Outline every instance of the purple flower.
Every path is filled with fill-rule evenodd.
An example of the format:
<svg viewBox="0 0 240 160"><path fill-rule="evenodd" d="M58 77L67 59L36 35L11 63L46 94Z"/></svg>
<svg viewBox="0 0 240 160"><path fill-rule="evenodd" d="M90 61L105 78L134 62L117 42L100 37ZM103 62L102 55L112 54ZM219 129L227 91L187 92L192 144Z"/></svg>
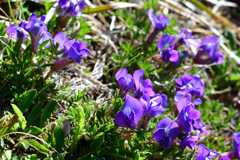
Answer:
<svg viewBox="0 0 240 160"><path fill-rule="evenodd" d="M58 5L61 10L59 14L61 16L65 16L63 15L69 14L74 17L79 16L80 16L85 6L85 1L83 0L58 0Z"/></svg>
<svg viewBox="0 0 240 160"><path fill-rule="evenodd" d="M186 147L188 147L192 150L194 150L194 148L195 142L199 140L199 137L197 136L188 136L190 137L184 136L183 139L181 147L183 151Z"/></svg>
<svg viewBox="0 0 240 160"><path fill-rule="evenodd" d="M167 117L163 119L157 124L155 131L153 133L154 139L161 145L163 145L167 148L165 149L169 149L170 146L172 141L178 137L180 130L178 124L170 119L171 118Z"/></svg>
<svg viewBox="0 0 240 160"><path fill-rule="evenodd" d="M156 117L160 116L166 110L167 104L167 96L164 94L155 94L151 100L149 94L143 94L145 95L141 96L140 101L143 106L143 111L142 128L145 130L147 130L150 119Z"/></svg>
<svg viewBox="0 0 240 160"><path fill-rule="evenodd" d="M179 115L178 120L181 126L182 126L186 133L186 135L189 135L190 132L195 131L195 132L198 137L200 133L208 134L209 132L203 128L206 125L201 122L201 112L197 110L196 110L194 105L198 105L202 103L200 99L198 99L194 100L191 104L191 96L187 96L187 97L180 99L177 103L177 108L180 114Z"/></svg>
<svg viewBox="0 0 240 160"><path fill-rule="evenodd" d="M118 70L115 75L117 81L120 86L120 90L119 95L122 95L124 93L126 94L128 90L132 90L136 89L134 87L134 82L133 78L131 74L128 74L128 72L126 68L121 68L123 69Z"/></svg>
<svg viewBox="0 0 240 160"><path fill-rule="evenodd" d="M202 144L199 144L198 147L198 154L196 158L196 160L211 160L219 155L219 153L217 152L212 151L206 147Z"/></svg>
<svg viewBox="0 0 240 160"><path fill-rule="evenodd" d="M21 41L25 40L27 39L25 38L29 36L27 32L26 32L24 28L25 28L26 23L27 22L23 21L18 25L20 26L15 25L11 25L11 26L7 28L6 32L12 36L17 38L21 40Z"/></svg>
<svg viewBox="0 0 240 160"><path fill-rule="evenodd" d="M190 30L186 28L187 29L182 29L177 37L177 39L180 38L176 44L175 43L175 48L178 48L179 46L184 44L188 47L192 46L197 47L199 47L200 44L199 43L197 40L194 40L194 36L192 36L192 34L191 30Z"/></svg>
<svg viewBox="0 0 240 160"><path fill-rule="evenodd" d="M146 116L150 118L158 117L158 116L162 115L162 113L166 110L167 104L167 96L164 94L155 94L150 100L150 98L149 94L144 94L140 99L141 104L142 102L144 112L143 112L145 117Z"/></svg>
<svg viewBox="0 0 240 160"><path fill-rule="evenodd" d="M136 70L133 75L134 80L136 88L136 93L135 91L134 97L137 98L141 97L143 94L148 93L150 97L151 96L154 96L155 94L156 93L152 90L152 86L151 81L150 79L147 79L142 82L144 73L144 70L143 70L139 69L141 70Z"/></svg>
<svg viewBox="0 0 240 160"><path fill-rule="evenodd" d="M141 103L136 99L132 97L127 94L126 97L126 99L124 105L122 109L122 111L117 112L115 117L115 121L118 126L120 126L132 128L136 128L137 123L139 122L142 117L143 113L143 107Z"/></svg>
<svg viewBox="0 0 240 160"><path fill-rule="evenodd" d="M200 49L194 59L196 63L204 63L202 64L217 62L218 64L222 64L223 62L223 52L221 51L217 51L217 50L219 46L219 42L217 41L217 37L213 36L214 37L208 37L204 38L202 42L201 41ZM205 53L206 55L207 53L208 57L204 59L202 57L203 54L203 57Z"/></svg>
<svg viewBox="0 0 240 160"><path fill-rule="evenodd" d="M73 39L74 40L69 40L64 43L63 45L65 50L71 58L73 60L77 63L79 64L81 59L81 57L86 57L90 55L90 51L87 48L86 44L84 42L80 42L76 41Z"/></svg>
<svg viewBox="0 0 240 160"><path fill-rule="evenodd" d="M201 97L204 93L205 83L201 80L199 75L190 75L184 74L182 78L178 79L174 78L173 80L176 82L177 86L177 92L174 98L175 99L177 98L176 96L179 96L179 94L182 95L187 95L189 93L197 97Z"/></svg>
<svg viewBox="0 0 240 160"><path fill-rule="evenodd" d="M37 53L38 49L40 36L45 33L47 33L47 27L45 23L44 22L44 21L46 17L44 14L40 19L40 21L37 17L36 13L32 13L30 19L30 20L25 27L25 29L28 33L29 32L31 38L32 48L33 52Z"/></svg>
<svg viewBox="0 0 240 160"><path fill-rule="evenodd" d="M173 43L175 40L175 36L172 36L168 34L164 34L166 35L163 35L159 41L158 46L158 50L161 50L163 51L160 52L161 58L163 61L169 61L174 62L178 64L179 60L180 60L179 56L179 52L175 50L173 50L174 48L174 44L171 43ZM162 49L166 47L171 44L172 45L167 48L163 50L162 50Z"/></svg>
<svg viewBox="0 0 240 160"><path fill-rule="evenodd" d="M169 25L169 21L168 18L160 14L157 18L156 18L154 14L154 10L151 8L150 10L149 8L148 15L148 16L154 28L155 28L162 31L163 29L164 31L165 26L168 26Z"/></svg>
<svg viewBox="0 0 240 160"><path fill-rule="evenodd" d="M65 137L70 134L70 124L68 119L67 117L63 123L62 122L62 127L61 128L63 132L64 137Z"/></svg>
<svg viewBox="0 0 240 160"><path fill-rule="evenodd" d="M67 36L62 32L60 32L56 34L54 38L54 43L55 45L58 41L59 46L57 50L59 51L63 49L65 49L65 50L61 57L56 62L55 60L54 70L59 70L64 67L75 61L75 62L79 64L81 59L81 57L86 57L90 55L90 53L85 43L83 42L79 42L74 40L68 40Z"/></svg>
<svg viewBox="0 0 240 160"><path fill-rule="evenodd" d="M64 49L63 43L64 44L67 40L68 42L68 38L67 35L63 32L59 32L55 35L54 40L54 44L55 46L58 42L58 46L59 44L57 51L62 51L60 50Z"/></svg>

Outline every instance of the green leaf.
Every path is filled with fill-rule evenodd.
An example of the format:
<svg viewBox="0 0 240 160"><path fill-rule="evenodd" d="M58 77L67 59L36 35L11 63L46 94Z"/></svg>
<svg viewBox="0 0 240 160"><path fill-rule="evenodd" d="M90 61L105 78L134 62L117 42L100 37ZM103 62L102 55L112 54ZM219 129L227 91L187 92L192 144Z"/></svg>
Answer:
<svg viewBox="0 0 240 160"><path fill-rule="evenodd" d="M52 115L55 111L57 106L57 102L55 101L51 101L44 109L42 113L40 121L40 125L41 127L44 126L51 117Z"/></svg>
<svg viewBox="0 0 240 160"><path fill-rule="evenodd" d="M82 129L84 125L84 115L83 108L81 106L77 106L76 108L78 112L77 112L78 126L78 131L79 133Z"/></svg>
<svg viewBox="0 0 240 160"><path fill-rule="evenodd" d="M33 90L30 90L22 94L21 102L19 108L20 109L23 114L27 108L31 106L29 105L32 105L37 91L35 89L31 89Z"/></svg>
<svg viewBox="0 0 240 160"><path fill-rule="evenodd" d="M232 81L239 81L240 79L240 74L231 74L230 79Z"/></svg>
<svg viewBox="0 0 240 160"><path fill-rule="evenodd" d="M38 160L37 157L37 155L36 154L32 154L30 160Z"/></svg>
<svg viewBox="0 0 240 160"><path fill-rule="evenodd" d="M62 154L59 158L59 160L63 160L67 153L65 150L63 154L62 152Z"/></svg>
<svg viewBox="0 0 240 160"><path fill-rule="evenodd" d="M171 19L168 26L170 26L174 25L177 21L176 19Z"/></svg>
<svg viewBox="0 0 240 160"><path fill-rule="evenodd" d="M95 136L91 144L91 151L95 151L99 149L101 146L104 140L104 133L103 132L99 133L96 137Z"/></svg>
<svg viewBox="0 0 240 160"><path fill-rule="evenodd" d="M7 122L1 129L0 132L0 136L1 136L8 132L14 125L15 124L17 123L19 116L16 114L8 121Z"/></svg>
<svg viewBox="0 0 240 160"><path fill-rule="evenodd" d="M20 145L24 150L25 152L29 147L29 145L27 143L21 142L20 141Z"/></svg>
<svg viewBox="0 0 240 160"><path fill-rule="evenodd" d="M19 122L22 129L23 131L25 128L27 123L25 118L22 113L19 109L15 104L11 104L12 107L16 115L17 114L19 117Z"/></svg>
<svg viewBox="0 0 240 160"><path fill-rule="evenodd" d="M6 160L7 159L12 159L12 151L10 150L8 150L4 152Z"/></svg>
<svg viewBox="0 0 240 160"><path fill-rule="evenodd" d="M47 40L43 42L39 45L39 50L38 48L39 51L43 49L43 47L45 47L49 41L50 40Z"/></svg>
<svg viewBox="0 0 240 160"><path fill-rule="evenodd" d="M64 136L60 126L56 126L55 130L54 131L54 135L56 143L55 149L59 152L61 152L63 147L64 147Z"/></svg>
<svg viewBox="0 0 240 160"><path fill-rule="evenodd" d="M51 8L51 4L53 3L49 2L45 2L45 6L46 14Z"/></svg>
<svg viewBox="0 0 240 160"><path fill-rule="evenodd" d="M27 119L28 121L27 125L29 126L34 120L38 118L39 114L41 113L42 107L42 103L40 103L36 105L32 110L30 114Z"/></svg>
<svg viewBox="0 0 240 160"><path fill-rule="evenodd" d="M0 27L0 35L3 36L5 35L5 22L4 20Z"/></svg>
<svg viewBox="0 0 240 160"><path fill-rule="evenodd" d="M3 118L2 119L0 123L0 127L3 125L7 118L7 116L6 116ZM11 116L10 118L12 118Z"/></svg>
<svg viewBox="0 0 240 160"><path fill-rule="evenodd" d="M24 139L21 141L29 145L37 150L43 154L48 155L49 151L50 150L38 142L34 140L26 140Z"/></svg>
<svg viewBox="0 0 240 160"><path fill-rule="evenodd" d="M126 24L130 24L128 23L130 22L132 18L131 14L129 14L125 22Z"/></svg>
<svg viewBox="0 0 240 160"><path fill-rule="evenodd" d="M29 133L27 132L31 131L30 134L37 136L43 133L43 130L35 126L31 126L33 127L29 127L24 130L24 132Z"/></svg>

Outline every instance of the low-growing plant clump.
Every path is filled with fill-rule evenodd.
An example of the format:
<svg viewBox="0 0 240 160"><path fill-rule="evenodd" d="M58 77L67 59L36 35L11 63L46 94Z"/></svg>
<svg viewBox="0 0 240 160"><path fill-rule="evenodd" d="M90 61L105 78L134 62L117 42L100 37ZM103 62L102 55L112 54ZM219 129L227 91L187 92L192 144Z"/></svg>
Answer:
<svg viewBox="0 0 240 160"><path fill-rule="evenodd" d="M167 159L204 160L217 159L221 160L240 159L240 145L239 108L240 53L238 49L239 29L234 25L205 6L202 2L194 0L173 2L166 0L161 1L121 2L78 0L62 0L41 2L9 2L3 5L8 6L6 10L1 9L4 19L1 23L0 32L0 159L80 159ZM223 30L219 30L202 16L196 8L203 10L212 17L226 25ZM189 18L184 25L181 17L176 19L174 11L179 9L179 5L196 18ZM191 26L188 21L199 23L203 26ZM189 6L193 11L186 10ZM20 9L15 11L16 6Z"/></svg>

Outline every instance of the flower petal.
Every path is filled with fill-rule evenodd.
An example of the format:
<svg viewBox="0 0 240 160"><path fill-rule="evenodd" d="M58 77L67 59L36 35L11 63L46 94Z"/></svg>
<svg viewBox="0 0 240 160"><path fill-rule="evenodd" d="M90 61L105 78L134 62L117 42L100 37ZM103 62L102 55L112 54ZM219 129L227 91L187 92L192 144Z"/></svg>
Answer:
<svg viewBox="0 0 240 160"><path fill-rule="evenodd" d="M59 46L57 50L59 51L65 48L64 47L63 45L68 39L67 35L63 32L59 32L55 35L54 40L54 42L55 46L58 41L59 45Z"/></svg>

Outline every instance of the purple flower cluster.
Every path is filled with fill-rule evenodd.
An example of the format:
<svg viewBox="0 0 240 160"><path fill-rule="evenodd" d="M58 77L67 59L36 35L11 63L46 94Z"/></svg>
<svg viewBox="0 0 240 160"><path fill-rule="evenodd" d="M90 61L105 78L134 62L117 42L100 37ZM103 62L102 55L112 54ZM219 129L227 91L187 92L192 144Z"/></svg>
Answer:
<svg viewBox="0 0 240 160"><path fill-rule="evenodd" d="M37 53L38 51L39 44L43 43L43 42L53 38L51 34L49 33L46 25L44 21L46 17L44 14L40 19L40 20L36 17L36 13L32 13L32 14L28 23L24 21L20 23L20 25L19 26L13 25L9 27L8 26L7 33L8 33L13 36L21 40L21 41L25 40L28 35L27 33L29 33L30 37L31 37L32 49L34 53ZM75 61L76 63L80 63L81 57L86 57L91 54L90 53L85 43L76 41L74 39L70 40L67 37L63 32L60 32L55 35L54 40L54 44L59 44L57 51L60 51L64 49L64 51L61 57L56 61L55 62L53 68L52 66L53 71L59 70L71 63ZM46 48L50 46L50 42L43 47Z"/></svg>
<svg viewBox="0 0 240 160"><path fill-rule="evenodd" d="M144 70L136 70L133 74L133 76L129 74L126 68L121 68L115 75L117 81L120 86L120 94L126 95L126 98L122 111L119 111L116 116L115 119L117 125L131 128L135 128L137 129L142 128L146 131L151 118L157 117L161 115L166 110L167 104L167 96L163 94L155 94L155 93L152 89L151 80L149 79L143 80ZM135 90L135 92L132 97L126 93L130 90ZM141 124L137 123L141 120ZM122 119L126 119L125 121ZM135 84L135 89L134 87Z"/></svg>
<svg viewBox="0 0 240 160"><path fill-rule="evenodd" d="M176 78L172 79L176 82L177 86L177 91L175 96L174 99L176 102L184 96L185 96L189 93L193 96L199 97L203 96L204 93L205 83L201 80L199 75L192 75L184 74L182 78L178 79Z"/></svg>
<svg viewBox="0 0 240 160"><path fill-rule="evenodd" d="M193 150L194 148L195 142L199 140L200 136L200 133L209 134L209 132L203 127L207 126L202 122L201 121L201 112L195 109L195 105L199 105L203 102L198 98L191 102L192 96L201 97L204 93L205 84L204 83L200 78L200 76L196 75L190 75L184 74L182 78L178 79L174 78L174 82L175 81L177 85L177 89L176 94L173 101L177 102L177 108L179 112L179 115L177 120L176 121L181 127L185 132L185 135L181 143L181 146L183 150L187 147L188 147ZM193 132L195 135L189 134Z"/></svg>
<svg viewBox="0 0 240 160"><path fill-rule="evenodd" d="M177 51L178 48L183 44L190 48L194 51L196 55L195 54L194 60L196 63L205 64L216 62L222 65L224 56L222 51L217 51L217 50L219 46L219 42L217 41L217 37L213 36L214 37L207 37L202 40L202 42L201 43L199 39L194 39L194 37L189 29L182 29L178 35L174 36L172 36L168 34L164 34L160 39L158 45L158 49L160 53L153 56L153 60L157 60L161 58L164 61L168 61L172 62L173 65L177 65L179 63L181 59L183 60L189 53L187 50L183 51L183 55L180 59L180 55L181 51ZM149 18L152 22L153 26L156 28L155 26L162 26L158 24L166 24L155 21L157 20L153 20L152 16L149 16ZM171 44L177 39L179 39L175 44ZM152 13L152 9L151 12L149 9L149 13ZM166 48L164 48L168 46L170 47ZM148 14L151 15L153 14ZM198 47L198 52L197 50Z"/></svg>
<svg viewBox="0 0 240 160"><path fill-rule="evenodd" d="M189 29L182 29L177 37L178 38L180 38L177 43L176 42L175 49L184 44L188 47L189 47L193 50L197 50L195 52L196 56L195 55L194 60L196 63L205 64L216 62L219 64L222 64L223 62L223 52L221 51L217 51L217 50L219 46L219 42L217 41L217 37L213 36L214 37L206 37L201 41L197 39L194 39L194 37ZM197 47L198 48L198 52L197 49Z"/></svg>
<svg viewBox="0 0 240 160"><path fill-rule="evenodd" d="M151 96L151 97L155 95L155 93L152 89L151 80L149 79L147 79L143 81L144 71L145 70L137 70L133 73L133 77L130 73L129 75L128 72L126 68L123 68L116 72L115 76L117 81L120 86L120 95L124 93L125 94L130 90L135 90L134 85L135 83L136 90L134 96L135 98L139 98L143 95L147 93Z"/></svg>
<svg viewBox="0 0 240 160"><path fill-rule="evenodd" d="M69 14L73 17L80 16L85 6L85 0L58 0L58 5L60 9L59 16L63 16L67 14Z"/></svg>
<svg viewBox="0 0 240 160"><path fill-rule="evenodd" d="M138 129L142 128L147 131L149 123L151 119L162 115L166 109L167 105L167 96L164 94L156 94L152 89L151 80L149 79L143 80L144 70L136 70L133 75L128 73L126 67L118 71L115 76L120 86L120 93L126 95L125 103L121 111L117 112L115 119L116 125L120 126ZM180 130L178 124L167 117L161 120L158 124L155 131L154 131L153 135L155 139L160 145L164 145L167 149L170 147L171 143L178 135ZM134 83L136 90L132 97L126 93L130 90L134 90Z"/></svg>
<svg viewBox="0 0 240 160"><path fill-rule="evenodd" d="M30 36L32 45L32 49L35 54L36 52L37 54L38 50L39 43L49 39L50 38L52 38L51 34L49 33L46 25L44 22L44 21L46 17L44 14L40 19L40 21L37 17L36 13L32 13L30 17L30 19L28 23L24 21L21 22L19 26L13 25L7 28L7 33L21 40L21 41L25 40L28 35L26 32L28 32ZM40 40L40 37L43 36L42 40Z"/></svg>
<svg viewBox="0 0 240 160"><path fill-rule="evenodd" d="M177 65L180 61L180 51L177 51L178 47L184 44L188 47L189 47L193 50L195 50L199 47L199 52L195 51L196 57L195 55L194 61L198 63L204 63L202 64L216 62L220 64L224 63L223 62L223 55L222 51L217 51L217 50L219 46L219 42L217 41L217 37L213 36L213 37L205 37L201 43L198 39L195 39L190 30L186 28L187 29L182 29L178 35L174 36L172 36L168 34L164 34L160 39L158 45L158 49L160 52L160 54L157 54L152 57L155 61L159 60L160 58L164 61L168 61L172 62L173 65ZM169 25L169 21L168 18L160 14L158 17L155 17L153 9L149 9L148 14L149 19L151 22L154 28L154 32L150 35L147 41L148 43L152 42L156 35L159 31L163 31L165 27ZM184 55L181 59L183 59L188 55L186 51L183 51ZM177 44L171 44L177 39L180 39L175 43ZM202 59L207 56L204 55L208 55L207 58ZM170 47L166 48L164 48L168 46Z"/></svg>
<svg viewBox="0 0 240 160"><path fill-rule="evenodd" d="M185 135L183 138L182 147L183 151L187 146L191 149L193 150L193 147L196 141L198 141L200 137L200 133L209 134L209 133L205 128L204 130L205 124L201 122L201 112L195 109L195 105L198 105L202 103L200 99L197 99L192 102L191 101L191 95L189 94L184 98L180 99L177 103L177 108L179 112L178 121L177 119L178 122L184 130L185 131ZM189 136L191 132L195 132L195 135L197 136Z"/></svg>
<svg viewBox="0 0 240 160"><path fill-rule="evenodd" d="M198 141L200 137L200 133L208 134L209 132L204 129L205 124L201 122L201 112L195 109L195 105L198 105L202 103L200 99L197 99L191 102L192 95L198 96L202 96L204 92L204 84L199 77L195 75L191 76L185 75L180 79L174 79L178 86L177 93L175 97L175 101L177 102L177 108L179 112L179 115L176 121L174 121L167 117L161 120L156 127L156 129L153 134L154 138L160 145L164 145L168 149L171 145L172 141L178 137L180 131L185 131L185 135L182 141L180 141L183 150L187 147L193 150L196 141ZM129 74L126 68L121 68L115 75L115 76L120 87L120 94L127 95L122 111L117 112L115 119L116 124L120 126L138 129L142 128L147 131L150 120L163 114L166 109L167 105L167 96L164 94L155 94L152 88L151 81L150 79L143 80L144 70L136 70L133 75ZM131 90L136 90L132 97L126 93ZM192 134L194 131L195 135Z"/></svg>

